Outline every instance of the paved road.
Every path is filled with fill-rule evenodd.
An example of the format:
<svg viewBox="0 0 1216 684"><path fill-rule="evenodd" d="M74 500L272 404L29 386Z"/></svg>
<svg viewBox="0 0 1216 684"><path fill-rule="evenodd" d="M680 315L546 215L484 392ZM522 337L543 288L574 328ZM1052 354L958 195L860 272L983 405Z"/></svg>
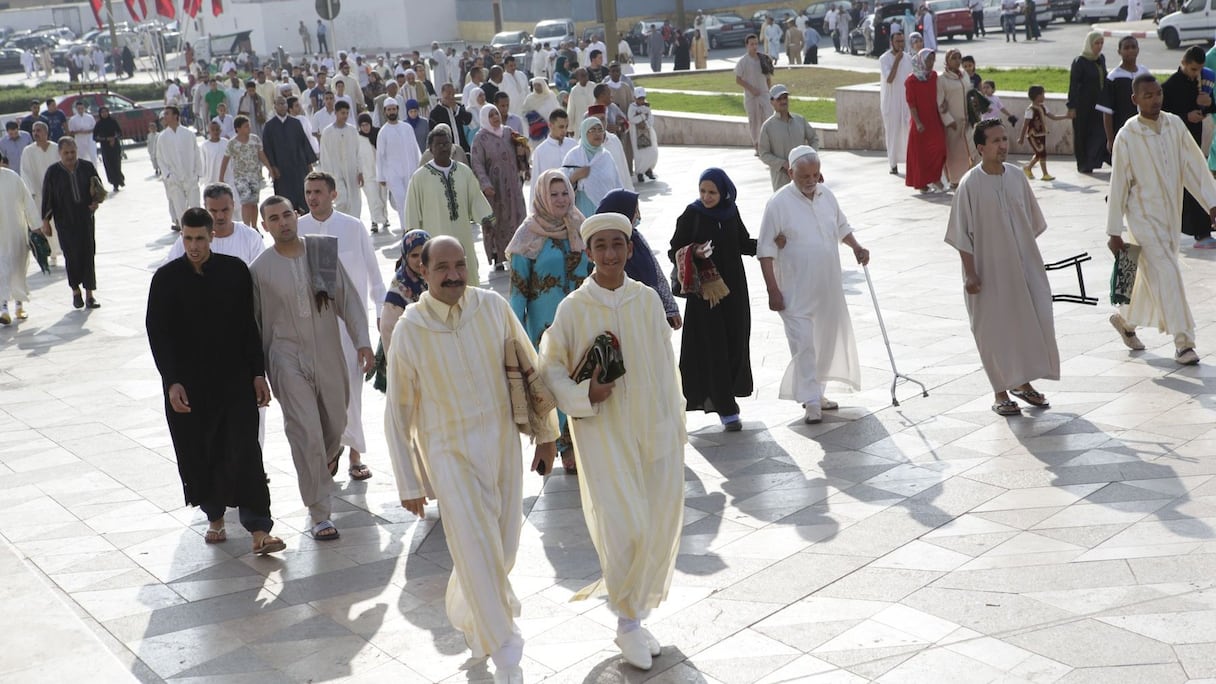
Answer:
<svg viewBox="0 0 1216 684"><path fill-rule="evenodd" d="M1130 355L1106 323L1109 308L1059 304L1055 308L1063 378L1041 384L1054 408L1010 420L994 415L963 305L957 255L942 242L948 208L945 197L915 195L887 173L882 155L828 151L824 166L859 238L874 253L871 270L901 370L930 385L928 399L901 387L902 407L889 406L890 369L864 279L855 266L846 266L844 284L863 364L861 393L830 392L842 409L817 426L802 425L800 407L776 396L789 356L780 320L768 310L757 263L748 258L756 394L742 402L745 431L728 435L707 415L689 414L684 537L669 600L650 620L667 649L647 676L622 667L612 642L615 619L598 600L568 603L598 572L572 476L527 477L523 540L513 577L521 602L528 682L607 684L638 681L740 684L755 682L1148 682L1172 684L1216 675L1216 435L1214 366L1176 367L1169 337L1146 330L1147 351ZM487 676L443 616L444 589L451 564L434 506L429 521L415 522L399 505L382 438L382 394L363 387L371 481L338 480L340 542L309 540L277 404L268 411L266 458L277 525L290 550L272 559L253 558L233 511L226 545L205 546L203 514L183 506L161 395L142 325L149 276L175 237L166 231L165 200L142 149L133 149L127 167L128 186L98 212L100 310L73 311L62 271L31 277L30 320L0 330L0 533L29 571L43 578L134 675L144 682L482 682ZM753 236L769 187L767 173L747 149L663 148L656 181L643 186L642 231L662 250L708 159L731 170ZM1105 214L1103 179L1077 176L1063 159L1051 161L1059 181L1034 186L1050 226L1038 243L1049 261L1088 250L1096 258L1084 270L1091 292L1102 293L1111 265L1096 218ZM90 639L19 621L46 604L22 594L32 583L4 581L0 598L20 624L5 623L14 645L0 661L0 681L115 681L87 663L58 657ZM1183 268L1204 354L1216 347L1216 255L1186 249ZM396 235L374 236L385 276L396 258ZM1058 291L1076 291L1072 273L1051 275ZM493 274L491 286L503 290L506 274Z"/></svg>

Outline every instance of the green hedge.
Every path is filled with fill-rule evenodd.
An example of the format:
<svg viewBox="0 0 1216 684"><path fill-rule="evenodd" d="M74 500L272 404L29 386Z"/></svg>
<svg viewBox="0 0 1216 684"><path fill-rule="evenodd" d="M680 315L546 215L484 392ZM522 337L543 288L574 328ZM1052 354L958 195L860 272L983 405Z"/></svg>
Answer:
<svg viewBox="0 0 1216 684"><path fill-rule="evenodd" d="M28 112L30 101L34 99L44 100L73 92L75 90L64 90L69 84L65 81L49 81L32 88L24 86L0 86L0 113L7 114ZM129 98L137 102L163 99L164 86L159 84L111 82L110 91Z"/></svg>

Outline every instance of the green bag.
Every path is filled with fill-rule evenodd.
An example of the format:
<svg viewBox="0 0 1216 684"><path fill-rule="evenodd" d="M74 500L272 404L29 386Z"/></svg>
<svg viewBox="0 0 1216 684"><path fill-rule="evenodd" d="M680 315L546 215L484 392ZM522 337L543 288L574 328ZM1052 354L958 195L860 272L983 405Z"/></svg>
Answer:
<svg viewBox="0 0 1216 684"><path fill-rule="evenodd" d="M1137 245L1128 244L1117 255L1114 262L1110 283L1111 291L1110 295L1111 303L1115 305L1130 304L1138 266L1138 260L1141 248Z"/></svg>

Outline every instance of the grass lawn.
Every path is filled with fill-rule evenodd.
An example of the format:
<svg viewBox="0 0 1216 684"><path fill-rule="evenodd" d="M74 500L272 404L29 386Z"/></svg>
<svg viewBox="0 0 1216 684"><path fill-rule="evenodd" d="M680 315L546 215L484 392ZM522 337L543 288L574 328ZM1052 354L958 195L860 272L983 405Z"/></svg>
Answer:
<svg viewBox="0 0 1216 684"><path fill-rule="evenodd" d="M742 95L703 95L660 93L648 93L647 98L654 109L715 115L738 116L746 116ZM836 123L835 101L801 101L795 100L791 102L791 111L804 116L809 122Z"/></svg>
<svg viewBox="0 0 1216 684"><path fill-rule="evenodd" d="M1000 69L978 69L978 73L986 80L994 81L998 91L1009 91L1025 93L1030 85L1042 85L1048 93L1067 94L1069 86L1069 69L1048 67L1042 68ZM1168 78L1174 72L1158 72L1157 77L1162 80Z"/></svg>
<svg viewBox="0 0 1216 684"><path fill-rule="evenodd" d="M772 83L784 83L795 96L834 98L836 87L878 82L878 74L822 68L809 68L789 69L778 67L772 79ZM731 92L742 92L735 82L734 72L688 72L675 76L634 76L635 84L649 88L698 91Z"/></svg>
<svg viewBox="0 0 1216 684"><path fill-rule="evenodd" d="M21 85L0 87L0 113L29 112L29 101L36 99L40 101L77 91L72 90L66 91L67 81L51 81L32 88ZM163 98L164 86L153 84L132 84L110 81L111 92L123 95L137 102L149 100L159 100Z"/></svg>

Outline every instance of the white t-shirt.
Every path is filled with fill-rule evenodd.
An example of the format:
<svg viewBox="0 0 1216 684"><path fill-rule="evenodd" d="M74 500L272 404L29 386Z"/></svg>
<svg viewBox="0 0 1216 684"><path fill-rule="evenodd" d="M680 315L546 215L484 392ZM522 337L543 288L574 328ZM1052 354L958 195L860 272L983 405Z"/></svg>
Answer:
<svg viewBox="0 0 1216 684"><path fill-rule="evenodd" d="M234 222L234 230L232 234L226 237L214 237L211 244L211 252L239 258L248 266L265 250L265 244L261 233L241 222ZM184 246L180 235L171 248L165 260L165 264L185 254Z"/></svg>

